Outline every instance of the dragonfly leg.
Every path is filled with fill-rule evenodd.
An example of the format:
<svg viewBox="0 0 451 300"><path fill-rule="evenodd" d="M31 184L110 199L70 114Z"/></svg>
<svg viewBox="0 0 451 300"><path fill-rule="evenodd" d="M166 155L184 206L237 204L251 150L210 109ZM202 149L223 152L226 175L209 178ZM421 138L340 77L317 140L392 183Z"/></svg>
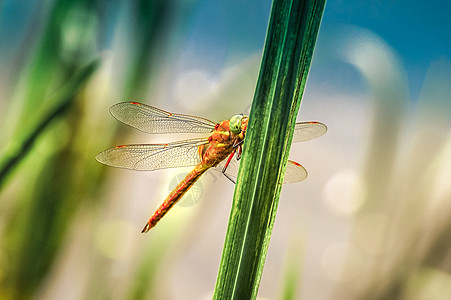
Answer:
<svg viewBox="0 0 451 300"><path fill-rule="evenodd" d="M222 174L234 184L236 184L236 183L230 176L225 173Z"/></svg>
<svg viewBox="0 0 451 300"><path fill-rule="evenodd" d="M236 140L235 141L232 147L235 148L241 145L244 141L245 140L239 140L241 141Z"/></svg>
<svg viewBox="0 0 451 300"><path fill-rule="evenodd" d="M238 147L237 158L237 160L240 160L242 152L242 147L240 144Z"/></svg>
<svg viewBox="0 0 451 300"><path fill-rule="evenodd" d="M236 151L236 149L233 149L233 150L229 156L226 163L225 164L223 168L222 172L224 175L226 171L228 166Z"/></svg>
<svg viewBox="0 0 451 300"><path fill-rule="evenodd" d="M244 140L242 140L238 142L237 141L236 139L233 145L233 148L236 149L238 149L237 156L237 160L240 160L242 152L242 142L243 144Z"/></svg>
<svg viewBox="0 0 451 300"><path fill-rule="evenodd" d="M235 184L236 182L230 177L225 173L230 162L234 155L236 151L236 147L231 153L228 158L227 161L224 166L222 170L223 175L227 178L232 182Z"/></svg>

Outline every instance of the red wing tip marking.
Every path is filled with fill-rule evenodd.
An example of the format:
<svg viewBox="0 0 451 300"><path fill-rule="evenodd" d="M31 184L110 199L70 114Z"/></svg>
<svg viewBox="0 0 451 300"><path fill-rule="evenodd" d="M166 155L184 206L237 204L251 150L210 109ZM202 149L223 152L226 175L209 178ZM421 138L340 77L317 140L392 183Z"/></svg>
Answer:
<svg viewBox="0 0 451 300"><path fill-rule="evenodd" d="M319 124L319 122L313 121L311 121L307 123L311 124Z"/></svg>
<svg viewBox="0 0 451 300"><path fill-rule="evenodd" d="M129 102L132 104L137 105L141 105L141 103L135 102Z"/></svg>
<svg viewBox="0 0 451 300"><path fill-rule="evenodd" d="M148 145L155 146L163 146L164 148L169 146L169 144L167 143L158 143L156 144L150 144ZM141 145L146 145L144 144L138 144Z"/></svg>
<svg viewBox="0 0 451 300"><path fill-rule="evenodd" d="M289 162L293 164L294 164L294 165L302 167L302 165L296 162L292 161Z"/></svg>
<svg viewBox="0 0 451 300"><path fill-rule="evenodd" d="M120 148L124 148L128 146L126 145L121 145L119 146L114 147L117 149Z"/></svg>

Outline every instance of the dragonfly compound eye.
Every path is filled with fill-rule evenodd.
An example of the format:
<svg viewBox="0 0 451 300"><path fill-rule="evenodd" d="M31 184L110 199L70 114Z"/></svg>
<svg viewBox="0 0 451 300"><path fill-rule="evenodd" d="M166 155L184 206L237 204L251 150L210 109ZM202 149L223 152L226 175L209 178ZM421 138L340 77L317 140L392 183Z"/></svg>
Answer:
<svg viewBox="0 0 451 300"><path fill-rule="evenodd" d="M239 134L241 131L241 127L242 123L243 115L236 115L232 117L229 122L230 131L235 134Z"/></svg>

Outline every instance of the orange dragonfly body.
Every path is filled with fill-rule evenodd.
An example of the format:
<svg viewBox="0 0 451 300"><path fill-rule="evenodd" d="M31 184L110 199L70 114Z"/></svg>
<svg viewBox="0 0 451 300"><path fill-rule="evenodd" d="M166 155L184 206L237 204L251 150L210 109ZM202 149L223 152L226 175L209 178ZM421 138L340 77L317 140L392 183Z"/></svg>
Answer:
<svg viewBox="0 0 451 300"><path fill-rule="evenodd" d="M158 222L181 198L200 177L204 173L211 168L221 172L228 178L233 181L232 177L236 177L238 170L238 161L241 157L242 149L249 118L243 115L237 115L228 120L216 123L200 117L171 113L143 104L135 102L124 102L112 106L110 111L113 116L120 121L147 133L202 133L209 134L208 137L163 144L136 144L119 146L102 151L95 158L100 162L109 166L145 171L176 167L195 166L193 170L180 182L153 214L143 229L143 233L148 231L155 226ZM327 127L319 122L302 122L296 124L294 133L293 142L303 141L319 137L327 131ZM299 164L289 160L283 183L300 181L307 177L307 171Z"/></svg>

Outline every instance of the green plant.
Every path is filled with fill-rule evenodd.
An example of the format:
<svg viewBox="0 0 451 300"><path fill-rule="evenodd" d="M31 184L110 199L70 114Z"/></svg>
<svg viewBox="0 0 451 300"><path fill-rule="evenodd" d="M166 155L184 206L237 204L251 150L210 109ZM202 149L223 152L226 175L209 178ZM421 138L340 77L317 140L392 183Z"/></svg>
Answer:
<svg viewBox="0 0 451 300"><path fill-rule="evenodd" d="M309 0L305 1L291 0L275 0L273 4L259 77L250 114L250 121L244 145L244 151L235 191L234 198L215 291L214 299L252 299L256 298L277 209L282 183L291 143L294 126L300 105L325 4L323 0Z"/></svg>

